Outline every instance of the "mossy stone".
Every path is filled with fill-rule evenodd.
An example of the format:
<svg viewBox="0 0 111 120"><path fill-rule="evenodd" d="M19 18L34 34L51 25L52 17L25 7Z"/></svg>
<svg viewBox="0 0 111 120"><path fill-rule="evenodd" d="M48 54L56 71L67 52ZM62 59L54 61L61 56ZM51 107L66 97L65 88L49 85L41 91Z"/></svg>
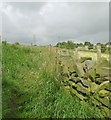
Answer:
<svg viewBox="0 0 111 120"><path fill-rule="evenodd" d="M75 63L74 66L74 68L79 77L83 77L84 75L83 67L81 63Z"/></svg>
<svg viewBox="0 0 111 120"><path fill-rule="evenodd" d="M77 90L73 89L71 89L71 92L75 95L81 100L87 99L87 98L77 92Z"/></svg>
<svg viewBox="0 0 111 120"><path fill-rule="evenodd" d="M80 83L77 84L77 89L78 91L87 95L91 94L89 93L91 92Z"/></svg>
<svg viewBox="0 0 111 120"><path fill-rule="evenodd" d="M91 93L95 93L97 90L99 85L98 85L94 82L91 83L90 91Z"/></svg>
<svg viewBox="0 0 111 120"><path fill-rule="evenodd" d="M99 96L102 97L110 96L109 95L110 92L106 90L100 90L99 92Z"/></svg>

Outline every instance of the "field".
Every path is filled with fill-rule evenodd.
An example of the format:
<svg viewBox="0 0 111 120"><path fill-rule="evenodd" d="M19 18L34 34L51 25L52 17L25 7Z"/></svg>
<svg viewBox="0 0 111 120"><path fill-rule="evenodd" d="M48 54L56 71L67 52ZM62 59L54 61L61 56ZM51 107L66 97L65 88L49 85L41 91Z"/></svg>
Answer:
<svg viewBox="0 0 111 120"><path fill-rule="evenodd" d="M62 77L60 73L60 67L58 63L58 55L56 51L59 48L48 46L26 46L13 44L13 45L6 43L8 44L2 44L2 98L2 117L5 118L103 118L106 116L103 116L102 112L95 106L93 106L87 102L83 101L82 101L75 96L71 94L69 90L65 88L63 84L62 83ZM103 56L108 57L108 54ZM79 54L83 54L81 51ZM96 60L95 54L94 52L94 56ZM84 54L87 56L88 52L87 54Z"/></svg>
<svg viewBox="0 0 111 120"><path fill-rule="evenodd" d="M86 51L79 51L78 54L79 54L79 58L82 57L92 57L94 59L92 60L97 60L97 53L95 52L90 52L90 53ZM104 54L104 53L100 56L106 58L108 61L109 59L109 55L108 54Z"/></svg>

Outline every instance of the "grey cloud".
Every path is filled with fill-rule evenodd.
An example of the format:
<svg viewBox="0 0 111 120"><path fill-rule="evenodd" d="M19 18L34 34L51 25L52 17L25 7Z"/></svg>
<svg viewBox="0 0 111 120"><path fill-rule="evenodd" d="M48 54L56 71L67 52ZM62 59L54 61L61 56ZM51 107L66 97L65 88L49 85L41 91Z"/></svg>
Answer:
<svg viewBox="0 0 111 120"><path fill-rule="evenodd" d="M109 12L108 3L50 3L52 2L44 3L35 2L29 3L24 3L26 2L22 3L8 3L4 4L3 15L2 14L3 24L2 22L3 27L2 34L3 32L3 36L5 39L6 37L9 42L13 42L18 41L22 43L27 43L34 42L38 44L54 44L58 42L59 41L65 41L70 39L75 42L79 41L81 42L87 40L91 40L94 42L92 43L99 42L108 42L108 34L109 26L108 22L109 18ZM33 40L33 35L37 36L35 37L36 41Z"/></svg>
<svg viewBox="0 0 111 120"><path fill-rule="evenodd" d="M13 7L15 10L19 10L20 11L24 14L34 13L40 10L46 3L44 2L34 2L36 3L32 2L7 2L3 4L8 5L9 5Z"/></svg>

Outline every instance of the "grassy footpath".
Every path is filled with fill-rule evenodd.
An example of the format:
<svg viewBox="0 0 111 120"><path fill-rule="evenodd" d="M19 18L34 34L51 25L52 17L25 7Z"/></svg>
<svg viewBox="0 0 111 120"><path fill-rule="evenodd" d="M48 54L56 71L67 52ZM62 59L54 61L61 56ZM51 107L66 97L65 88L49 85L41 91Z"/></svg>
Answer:
<svg viewBox="0 0 111 120"><path fill-rule="evenodd" d="M18 45L3 44L2 47L2 51L3 61L2 65L3 69L2 78L2 96L3 104L2 102L3 107L2 109L4 118L38 118L50 118L48 117L55 118L97 118L104 117L101 113L96 107L92 106L85 102L81 102L76 96L72 96L62 85L60 81L61 81L60 71L58 69L57 71L56 59L55 48L52 47L50 53L49 47L26 46Z"/></svg>

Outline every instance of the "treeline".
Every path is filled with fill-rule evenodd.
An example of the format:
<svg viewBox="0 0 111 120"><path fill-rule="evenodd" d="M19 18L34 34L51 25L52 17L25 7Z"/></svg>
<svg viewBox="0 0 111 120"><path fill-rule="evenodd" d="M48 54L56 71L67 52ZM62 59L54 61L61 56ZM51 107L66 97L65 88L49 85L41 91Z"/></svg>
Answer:
<svg viewBox="0 0 111 120"><path fill-rule="evenodd" d="M79 48L79 50L96 50L96 46L98 45L101 46L101 52L103 53L107 53L111 52L110 48L111 50L111 42L105 43L98 43L94 45L93 43L86 41L83 43L75 43L71 41L67 41L65 42L58 42L56 45L56 47L62 48L71 49ZM19 45L21 43L18 42L16 42L12 44L16 45ZM1 42L4 44L7 44L7 41L6 40ZM33 45L36 46L38 45Z"/></svg>
<svg viewBox="0 0 111 120"><path fill-rule="evenodd" d="M75 43L71 41L66 41L68 42L58 42L56 45L56 47L64 48L69 49L73 49L78 48L82 50L96 50L96 46L98 45L101 46L101 51L102 53L106 53L109 52L111 44L110 42L104 44L102 43L97 43L95 46L93 43L89 42L85 41L87 42L81 43Z"/></svg>

